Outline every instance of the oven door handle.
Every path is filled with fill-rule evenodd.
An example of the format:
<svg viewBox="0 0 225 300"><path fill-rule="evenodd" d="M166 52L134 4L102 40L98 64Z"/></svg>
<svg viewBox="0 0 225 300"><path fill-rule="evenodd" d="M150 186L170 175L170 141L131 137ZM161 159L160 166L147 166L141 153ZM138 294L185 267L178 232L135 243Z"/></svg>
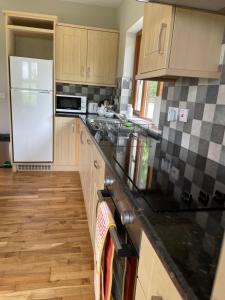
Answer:
<svg viewBox="0 0 225 300"><path fill-rule="evenodd" d="M129 244L122 244L118 235L117 230L115 227L111 227L109 230L111 237L112 238L116 253L119 257L136 257L137 255L136 251L133 245ZM104 192L105 194L105 191L103 190L98 190L97 193L99 201L100 202L105 201L105 199L102 194Z"/></svg>

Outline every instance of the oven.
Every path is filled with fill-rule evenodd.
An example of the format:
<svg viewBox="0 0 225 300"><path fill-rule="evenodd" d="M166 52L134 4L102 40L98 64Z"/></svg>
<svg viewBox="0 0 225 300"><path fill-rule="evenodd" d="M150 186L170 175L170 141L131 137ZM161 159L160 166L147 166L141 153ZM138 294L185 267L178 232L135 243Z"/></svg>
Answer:
<svg viewBox="0 0 225 300"><path fill-rule="evenodd" d="M110 234L115 248L115 252L113 261L112 284L112 296L114 300L135 300L135 292L137 272L138 258L137 252L127 231L125 226L122 223L120 213L118 209L117 209L109 192L106 188L105 190L98 191L98 197L99 201L106 201L109 207L114 218L116 225L116 229L111 227ZM106 264L103 260L102 266L103 270Z"/></svg>
<svg viewBox="0 0 225 300"><path fill-rule="evenodd" d="M113 272L112 295L114 300L133 300L135 297L136 280L137 276L138 260L140 248L142 232L142 226L138 217L140 213L139 210L134 208L129 197L125 192L120 180L114 171L106 164L105 169L105 185L103 191L98 191L98 195L99 201L106 201L111 210L115 220L117 228L116 231L114 228L110 230L110 233L114 243L116 253L114 257L113 268Z"/></svg>
<svg viewBox="0 0 225 300"><path fill-rule="evenodd" d="M83 96L68 95L58 94L56 96L56 112L59 113L86 113L87 109L87 97Z"/></svg>

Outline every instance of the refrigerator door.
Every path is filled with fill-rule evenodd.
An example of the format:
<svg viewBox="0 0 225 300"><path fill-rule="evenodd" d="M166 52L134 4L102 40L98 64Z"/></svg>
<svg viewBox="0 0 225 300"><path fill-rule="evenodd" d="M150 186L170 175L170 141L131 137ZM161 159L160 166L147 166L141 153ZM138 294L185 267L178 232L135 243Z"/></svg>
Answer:
<svg viewBox="0 0 225 300"><path fill-rule="evenodd" d="M53 91L53 60L47 60L28 58L17 57L11 56L10 59L10 70L11 84L11 88L18 89L27 89L47 91Z"/></svg>
<svg viewBox="0 0 225 300"><path fill-rule="evenodd" d="M14 162L53 162L53 109L52 92L29 91L25 90L11 90L12 120Z"/></svg>

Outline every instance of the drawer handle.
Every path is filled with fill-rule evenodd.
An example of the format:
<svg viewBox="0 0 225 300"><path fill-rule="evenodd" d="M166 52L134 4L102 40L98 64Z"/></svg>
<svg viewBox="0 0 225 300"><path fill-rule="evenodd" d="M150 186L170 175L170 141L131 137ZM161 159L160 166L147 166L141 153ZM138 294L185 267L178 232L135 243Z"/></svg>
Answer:
<svg viewBox="0 0 225 300"><path fill-rule="evenodd" d="M151 300L162 300L164 299L160 296L153 296L152 295Z"/></svg>
<svg viewBox="0 0 225 300"><path fill-rule="evenodd" d="M166 23L162 23L161 26L159 37L158 46L158 52L159 54L163 54L164 50L165 39L166 35L167 25Z"/></svg>
<svg viewBox="0 0 225 300"><path fill-rule="evenodd" d="M87 142L90 146L92 143L89 138L88 140L87 138Z"/></svg>
<svg viewBox="0 0 225 300"><path fill-rule="evenodd" d="M100 169L100 165L97 160L94 160L94 166L96 169Z"/></svg>

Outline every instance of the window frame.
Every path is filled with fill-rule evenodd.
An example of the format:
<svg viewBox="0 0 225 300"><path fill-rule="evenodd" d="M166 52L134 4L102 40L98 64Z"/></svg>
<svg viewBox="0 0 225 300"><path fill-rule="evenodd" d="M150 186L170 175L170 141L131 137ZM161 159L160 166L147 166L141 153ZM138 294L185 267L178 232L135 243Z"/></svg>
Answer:
<svg viewBox="0 0 225 300"><path fill-rule="evenodd" d="M134 114L142 118L147 119L149 119L145 117L145 111L148 98L148 93L149 89L150 81L146 80L143 80L143 85L141 101L141 107L140 111L136 110L137 99L138 85L138 81L136 78L137 74L138 75L140 59L141 43L142 34L142 30L140 30L136 35L135 50L134 60L133 79L132 103ZM158 84L156 96L162 96L163 90L163 82L158 80Z"/></svg>

